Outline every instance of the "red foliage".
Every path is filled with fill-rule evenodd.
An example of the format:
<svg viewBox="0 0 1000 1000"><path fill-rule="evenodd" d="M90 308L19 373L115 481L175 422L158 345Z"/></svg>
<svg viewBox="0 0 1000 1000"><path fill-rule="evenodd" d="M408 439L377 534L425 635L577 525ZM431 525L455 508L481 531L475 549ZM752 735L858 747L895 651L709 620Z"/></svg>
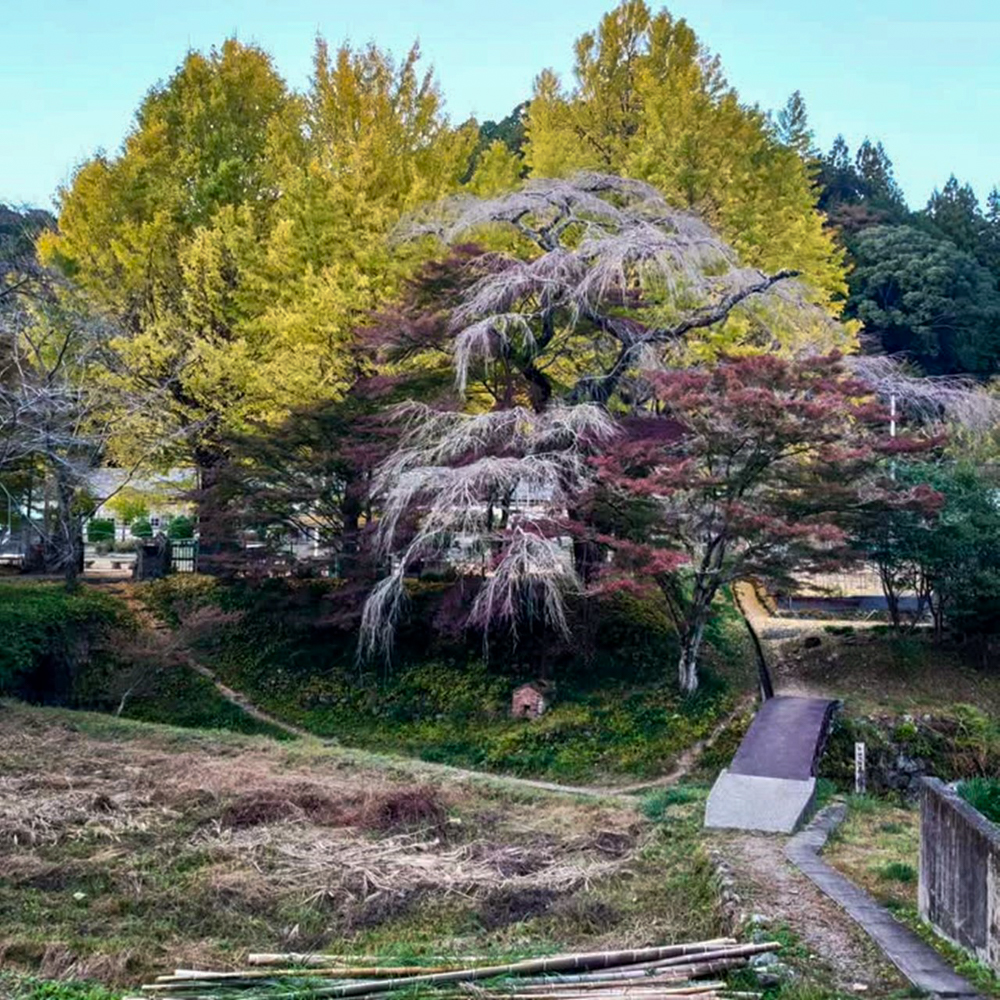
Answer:
<svg viewBox="0 0 1000 1000"><path fill-rule="evenodd" d="M835 355L789 360L773 356L726 359L713 368L654 372L647 376L655 415L629 419L616 446L593 460L601 486L588 509L595 523L595 538L612 552L600 586L621 587L624 581L655 580L664 595L690 657L682 666L682 685L693 688L697 647L714 598L722 587L745 576L785 580L793 569L827 568L854 558L845 543L847 523L863 508L886 503L933 503L933 497L901 493L884 470L882 455L922 453L939 445L939 439L888 435L888 416L864 383L846 373Z"/></svg>

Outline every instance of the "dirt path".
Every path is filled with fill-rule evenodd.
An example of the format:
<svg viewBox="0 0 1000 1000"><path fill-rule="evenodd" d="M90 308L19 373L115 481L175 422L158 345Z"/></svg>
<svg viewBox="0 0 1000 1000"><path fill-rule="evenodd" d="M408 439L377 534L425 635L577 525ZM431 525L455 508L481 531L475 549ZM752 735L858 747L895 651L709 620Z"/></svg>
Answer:
<svg viewBox="0 0 1000 1000"><path fill-rule="evenodd" d="M398 757L400 764L419 764L421 771L462 780L502 783L507 786L594 798L623 798L638 793L677 784L693 770L703 752L709 748L728 726L745 711L752 700L749 696L740 701L733 711L721 720L709 735L693 744L683 752L670 772L655 779L622 786L577 786L466 769L433 762L417 761L407 757ZM303 728L282 720L256 705L247 695L224 684L211 669L201 663L188 651L176 650L175 655L184 665L210 681L221 697L258 721L275 727L298 738L328 743L337 741L325 740ZM125 602L144 628L151 632L162 635L169 633L171 628L135 597L129 584L115 582L104 587Z"/></svg>
<svg viewBox="0 0 1000 1000"><path fill-rule="evenodd" d="M786 924L829 970L839 989L875 998L887 996L908 985L862 930L785 858L784 851L787 841L785 837L751 834L717 834L714 845L731 869L748 912L766 918L769 928Z"/></svg>
<svg viewBox="0 0 1000 1000"><path fill-rule="evenodd" d="M419 761L422 770L463 780L501 782L506 786L603 799L625 797L641 792L670 786L678 783L694 768L702 752L708 749L729 724L745 710L746 703L742 702L735 710L724 718L708 736L694 744L680 755L674 768L667 774L648 781L622 786L578 786L540 780L501 775L432 762ZM299 727L281 720L255 705L246 695L223 684L210 669L197 662L189 653L183 658L189 667L212 682L222 697L259 721L270 724L300 738L313 740L322 739ZM411 758L399 757L399 762L410 762Z"/></svg>
<svg viewBox="0 0 1000 1000"><path fill-rule="evenodd" d="M800 638L810 633L823 630L828 627L862 630L886 624L878 620L813 618L807 616L795 617L777 617L771 614L761 602L753 586L745 582L740 582L734 585L738 592L741 607L762 640L773 643L789 639Z"/></svg>
<svg viewBox="0 0 1000 1000"><path fill-rule="evenodd" d="M789 675L785 661L789 645L801 644L806 637L812 635L822 636L827 627L851 628L856 631L871 628L880 623L863 621L803 618L775 618L761 602L753 586L745 582L735 584L741 609L760 641L772 678L775 694L801 697L824 698L836 697L827 687L810 683L802 677Z"/></svg>

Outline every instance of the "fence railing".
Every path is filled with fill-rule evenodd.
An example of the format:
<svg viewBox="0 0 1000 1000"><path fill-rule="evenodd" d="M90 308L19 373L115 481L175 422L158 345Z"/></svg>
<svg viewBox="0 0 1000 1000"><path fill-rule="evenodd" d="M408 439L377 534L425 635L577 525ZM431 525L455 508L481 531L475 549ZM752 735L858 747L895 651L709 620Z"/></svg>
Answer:
<svg viewBox="0 0 1000 1000"><path fill-rule="evenodd" d="M197 566L198 541L193 539L189 540L173 540L171 547L171 570L176 573L195 573Z"/></svg>
<svg viewBox="0 0 1000 1000"><path fill-rule="evenodd" d="M921 799L921 845L918 899L920 914L943 936L973 953L979 959L1000 973L1000 830L960 797L956 791L935 778L923 778Z"/></svg>

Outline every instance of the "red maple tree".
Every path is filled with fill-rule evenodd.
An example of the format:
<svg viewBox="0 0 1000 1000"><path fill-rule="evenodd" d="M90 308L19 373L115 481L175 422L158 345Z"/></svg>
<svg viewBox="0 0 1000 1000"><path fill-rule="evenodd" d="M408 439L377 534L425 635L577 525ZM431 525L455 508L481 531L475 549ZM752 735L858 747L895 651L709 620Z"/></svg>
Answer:
<svg viewBox="0 0 1000 1000"><path fill-rule="evenodd" d="M827 568L849 559L845 525L862 510L883 503L933 503L933 490L905 490L884 473L886 454L927 450L936 444L934 438L888 435L888 414L873 397L869 384L847 373L838 354L789 360L770 355L728 359L713 367L647 373L649 398L645 412L624 422L622 438L594 460L600 480L589 507L594 537L611 551L599 587L657 587L680 634L679 684L686 693L697 689L699 653L712 606L721 589L741 578L787 579L790 570Z"/></svg>

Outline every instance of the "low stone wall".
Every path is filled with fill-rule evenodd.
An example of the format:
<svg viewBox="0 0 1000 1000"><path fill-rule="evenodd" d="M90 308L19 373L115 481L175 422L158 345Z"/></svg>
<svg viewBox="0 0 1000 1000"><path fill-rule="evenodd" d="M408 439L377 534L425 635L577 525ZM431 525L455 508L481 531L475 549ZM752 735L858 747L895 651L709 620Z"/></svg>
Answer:
<svg viewBox="0 0 1000 1000"><path fill-rule="evenodd" d="M943 936L974 953L979 959L1000 973L1000 828L989 822L952 789L936 778L923 778L921 793L921 841L919 895L919 913Z"/></svg>

